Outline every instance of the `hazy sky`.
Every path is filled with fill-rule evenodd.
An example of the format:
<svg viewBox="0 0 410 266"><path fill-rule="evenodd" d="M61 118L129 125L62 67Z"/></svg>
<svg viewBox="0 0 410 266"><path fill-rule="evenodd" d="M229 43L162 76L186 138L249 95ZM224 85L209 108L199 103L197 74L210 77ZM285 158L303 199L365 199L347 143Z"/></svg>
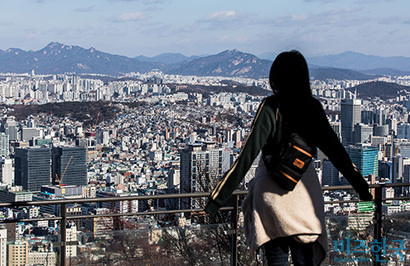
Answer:
<svg viewBox="0 0 410 266"><path fill-rule="evenodd" d="M328 54L336 54L346 51L354 51L373 55L410 57L410 13L409 0L253 0L246 1L236 0L42 0L0 0L0 49L19 48L26 50L39 50L51 42L59 42L88 48L93 47L100 51L132 57L139 55L152 56L167 52L176 52L188 55L214 54L229 49L236 49L258 55L268 52L278 52L291 49L297 49L308 56Z"/></svg>

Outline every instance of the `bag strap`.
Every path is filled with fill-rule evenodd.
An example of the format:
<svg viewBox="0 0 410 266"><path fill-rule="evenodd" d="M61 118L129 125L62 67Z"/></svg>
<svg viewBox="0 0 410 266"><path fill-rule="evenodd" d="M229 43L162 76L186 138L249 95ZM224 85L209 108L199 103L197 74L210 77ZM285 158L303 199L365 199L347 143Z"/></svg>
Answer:
<svg viewBox="0 0 410 266"><path fill-rule="evenodd" d="M272 155L276 154L279 150L283 142L282 137L283 139L283 117L280 111L280 104L277 102L274 107L275 117L275 125L276 129L274 134L270 136L265 147L263 147L262 152L263 150L262 155Z"/></svg>

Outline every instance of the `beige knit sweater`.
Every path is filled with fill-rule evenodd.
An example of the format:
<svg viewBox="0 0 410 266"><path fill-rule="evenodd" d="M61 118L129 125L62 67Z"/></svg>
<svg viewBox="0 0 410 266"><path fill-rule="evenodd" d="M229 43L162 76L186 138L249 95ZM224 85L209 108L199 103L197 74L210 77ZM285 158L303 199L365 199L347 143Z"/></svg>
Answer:
<svg viewBox="0 0 410 266"><path fill-rule="evenodd" d="M278 186L268 174L262 159L257 169L256 176L249 182L249 192L243 203L244 223L245 234L247 239L247 243L253 254L265 243L276 238L281 237L294 236L296 240L305 243L314 242L314 265L318 265L324 260L327 250L327 237L324 219L324 204L322 191L315 171L312 164L311 164L301 180L296 186L293 191L288 191Z"/></svg>

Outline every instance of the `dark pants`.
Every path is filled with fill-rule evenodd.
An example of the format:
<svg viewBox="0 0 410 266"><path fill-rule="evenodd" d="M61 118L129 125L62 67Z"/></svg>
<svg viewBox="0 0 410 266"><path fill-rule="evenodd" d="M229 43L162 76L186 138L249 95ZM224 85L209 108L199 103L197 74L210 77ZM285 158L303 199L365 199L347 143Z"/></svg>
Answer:
<svg viewBox="0 0 410 266"><path fill-rule="evenodd" d="M270 241L264 245L265 253L269 266L279 266L288 265L288 259L289 247L290 249L293 263L295 266L302 265L313 265L313 243L309 243L305 244L298 242L291 237L285 237L281 238L278 238Z"/></svg>

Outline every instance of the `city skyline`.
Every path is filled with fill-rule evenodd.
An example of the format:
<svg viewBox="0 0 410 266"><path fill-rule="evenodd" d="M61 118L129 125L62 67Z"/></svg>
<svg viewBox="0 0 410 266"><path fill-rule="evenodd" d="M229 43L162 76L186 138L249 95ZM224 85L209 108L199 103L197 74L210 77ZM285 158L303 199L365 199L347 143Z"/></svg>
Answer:
<svg viewBox="0 0 410 266"><path fill-rule="evenodd" d="M133 0L73 1L28 0L16 1L0 0L4 13L0 21L0 34L3 36L0 49L17 48L25 50L37 50L54 41L87 48L92 47L109 53L134 57L139 55L154 56L163 53L181 53L187 56L193 55L214 54L227 49L237 49L260 56L267 53L277 53L284 50L297 49L308 56L331 54L338 54L348 50L370 55L387 56L403 56L410 57L410 48L406 45L410 40L409 31L410 21L405 0L351 0L345 1L325 0L257 1L213 1Z"/></svg>

